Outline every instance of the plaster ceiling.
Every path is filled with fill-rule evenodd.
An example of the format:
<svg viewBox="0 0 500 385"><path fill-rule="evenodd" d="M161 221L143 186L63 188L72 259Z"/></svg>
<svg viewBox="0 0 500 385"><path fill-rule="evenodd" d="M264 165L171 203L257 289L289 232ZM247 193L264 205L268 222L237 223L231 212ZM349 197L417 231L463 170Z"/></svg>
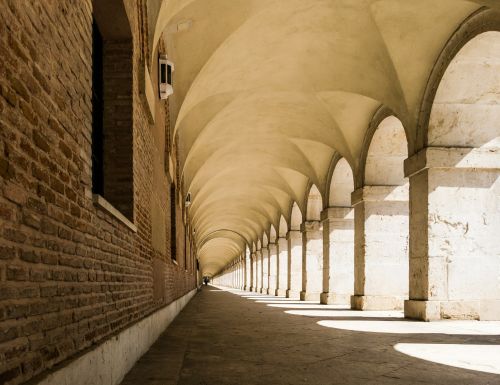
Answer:
<svg viewBox="0 0 500 385"><path fill-rule="evenodd" d="M178 149L184 192L191 191L192 199L189 215L198 246L198 254L203 274L215 274L245 249L270 232L271 225L278 229L281 214L289 221L293 202L297 202L304 215L306 195L311 184L316 185L323 196L327 190L328 172L333 158L344 157L356 173L364 136L372 116L381 105L393 110L405 127L411 145L416 118L429 74L441 50L458 25L481 6L499 6L497 0L417 0L164 0L159 9L154 45L163 33L169 58L175 62L175 92L170 101L171 114L179 142Z"/></svg>

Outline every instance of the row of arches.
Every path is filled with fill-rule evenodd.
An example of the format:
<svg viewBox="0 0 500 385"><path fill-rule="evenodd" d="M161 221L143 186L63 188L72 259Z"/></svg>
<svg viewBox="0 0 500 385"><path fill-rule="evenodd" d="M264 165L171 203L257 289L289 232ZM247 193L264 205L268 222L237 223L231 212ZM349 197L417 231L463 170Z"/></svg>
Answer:
<svg viewBox="0 0 500 385"><path fill-rule="evenodd" d="M485 32L473 38L458 52L443 75L431 107L426 145L421 151L408 158L408 143L405 128L400 120L388 110L379 108L365 137L366 150L358 173L354 175L351 165L343 158L335 159L329 190L322 195L314 184L309 188L304 214L294 202L285 237L281 223L277 241L253 244L215 279L219 283L248 290L331 303L349 304L354 309L404 309L407 317L427 320L449 318L500 319L500 148L500 32Z"/></svg>

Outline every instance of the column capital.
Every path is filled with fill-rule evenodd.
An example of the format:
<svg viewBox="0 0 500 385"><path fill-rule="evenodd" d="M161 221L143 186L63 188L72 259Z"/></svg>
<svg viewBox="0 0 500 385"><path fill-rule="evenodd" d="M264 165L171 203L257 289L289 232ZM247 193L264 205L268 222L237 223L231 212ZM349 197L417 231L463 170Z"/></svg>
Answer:
<svg viewBox="0 0 500 385"><path fill-rule="evenodd" d="M500 149L484 148L467 148L445 147L426 147L404 161L404 171L406 177L410 177L421 172L426 169L433 168L462 168L489 169L500 170Z"/></svg>
<svg viewBox="0 0 500 385"><path fill-rule="evenodd" d="M309 221L305 221L302 223L300 228L302 233L304 232L319 231L322 229L321 222L322 221L316 220L311 220Z"/></svg>
<svg viewBox="0 0 500 385"><path fill-rule="evenodd" d="M321 221L323 222L329 220L333 220L346 219L351 220L354 218L353 213L353 208L351 207L344 207L336 206L334 207L329 207L325 209L321 212Z"/></svg>
<svg viewBox="0 0 500 385"><path fill-rule="evenodd" d="M300 230L289 230L287 233L286 238L287 240L292 239L297 239L302 237L301 232Z"/></svg>
<svg viewBox="0 0 500 385"><path fill-rule="evenodd" d="M351 193L351 203L353 207L358 204L364 201L378 202L383 201L391 201L395 202L397 201L404 202L408 201L408 196L409 184L398 186L399 185L384 186L365 186L356 190Z"/></svg>

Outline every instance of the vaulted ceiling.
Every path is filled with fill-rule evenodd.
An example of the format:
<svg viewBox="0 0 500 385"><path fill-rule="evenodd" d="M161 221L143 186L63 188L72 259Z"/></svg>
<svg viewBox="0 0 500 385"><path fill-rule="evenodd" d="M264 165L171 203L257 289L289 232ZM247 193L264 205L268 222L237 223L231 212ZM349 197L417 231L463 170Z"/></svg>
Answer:
<svg viewBox="0 0 500 385"><path fill-rule="evenodd" d="M307 190L313 183L325 197L332 158L344 157L356 174L365 133L376 110L382 106L391 109L404 125L407 132L410 150L414 140L416 120L429 75L443 47L461 22L482 6L500 7L496 0L182 0L154 0L155 31L152 35L152 47L163 37L169 57L175 64L175 93L170 98L171 115L178 141L183 190L191 192L193 202L188 212L194 230L203 274L214 275L248 246L256 243L273 226L278 230L281 214L289 221L293 202L297 202L304 213Z"/></svg>

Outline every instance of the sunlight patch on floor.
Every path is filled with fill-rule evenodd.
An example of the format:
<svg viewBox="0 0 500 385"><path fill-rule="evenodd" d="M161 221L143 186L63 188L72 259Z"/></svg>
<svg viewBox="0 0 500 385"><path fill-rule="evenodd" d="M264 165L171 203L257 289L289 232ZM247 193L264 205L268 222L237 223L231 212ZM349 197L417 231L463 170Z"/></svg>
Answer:
<svg viewBox="0 0 500 385"><path fill-rule="evenodd" d="M439 321L429 322L402 320L387 321L343 320L322 320L317 322L319 325L331 328L354 331L365 332L403 334L437 334L460 335L500 335L500 321Z"/></svg>
<svg viewBox="0 0 500 385"><path fill-rule="evenodd" d="M327 309L325 310L309 310L312 309L308 307L307 310L288 310L284 313L295 315L313 317L347 317L378 318L392 318L396 319L400 318L404 318L403 312L399 311L359 311L347 309L346 307L329 308L325 306L333 306L331 305L319 305L318 309Z"/></svg>
<svg viewBox="0 0 500 385"><path fill-rule="evenodd" d="M285 309L296 309L300 310L311 309L319 309L328 310L332 309L343 310L350 310L346 306L340 305L323 305L311 303L312 304L306 303L297 302L285 303L268 303L268 307L275 307ZM297 315L302 315L301 313ZM294 313L289 313L292 314Z"/></svg>
<svg viewBox="0 0 500 385"><path fill-rule="evenodd" d="M457 367L465 369L480 371L489 373L500 374L500 345L479 345L457 344L436 344L414 343L399 343L393 346L395 350L404 354L420 359L434 362L440 364Z"/></svg>

